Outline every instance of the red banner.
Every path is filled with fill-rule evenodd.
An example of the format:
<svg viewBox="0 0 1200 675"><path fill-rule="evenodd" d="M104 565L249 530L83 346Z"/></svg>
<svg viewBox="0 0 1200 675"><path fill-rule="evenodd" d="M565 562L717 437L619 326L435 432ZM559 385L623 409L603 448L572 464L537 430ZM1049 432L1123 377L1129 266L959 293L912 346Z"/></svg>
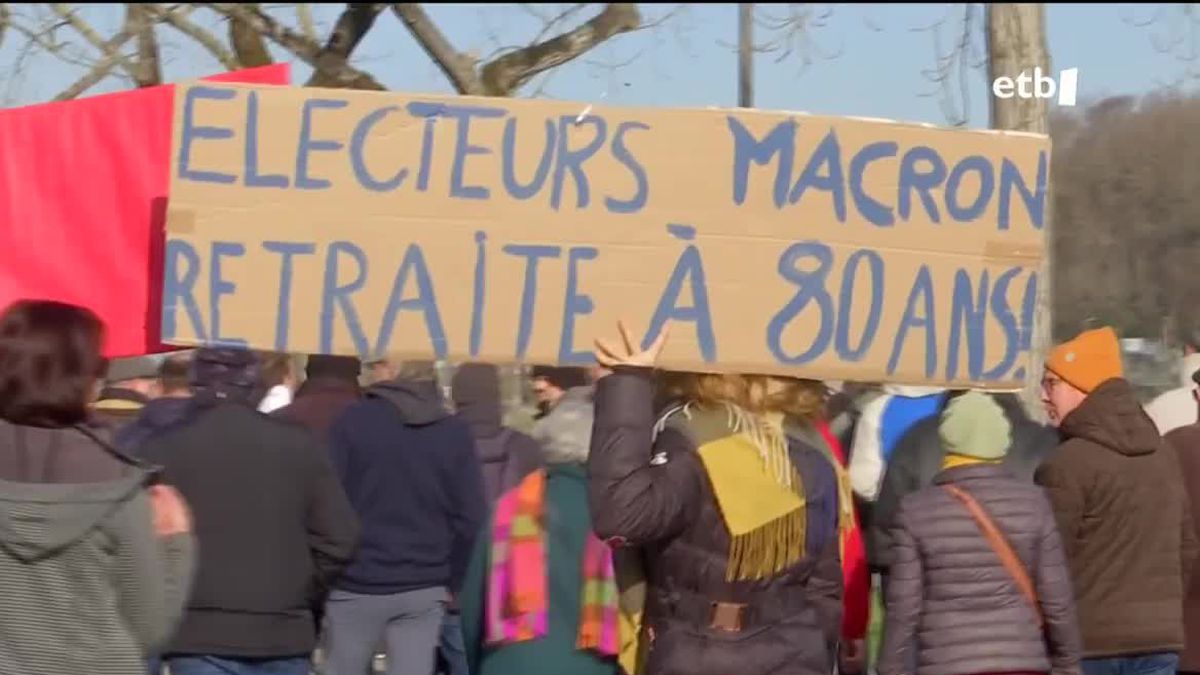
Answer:
<svg viewBox="0 0 1200 675"><path fill-rule="evenodd" d="M163 228L169 183L174 84L0 111L0 262L0 308L22 298L52 299L90 307L107 325L106 355L114 358L174 349L160 343L161 279ZM280 64L217 75L206 80L283 85L290 83L290 66Z"/></svg>

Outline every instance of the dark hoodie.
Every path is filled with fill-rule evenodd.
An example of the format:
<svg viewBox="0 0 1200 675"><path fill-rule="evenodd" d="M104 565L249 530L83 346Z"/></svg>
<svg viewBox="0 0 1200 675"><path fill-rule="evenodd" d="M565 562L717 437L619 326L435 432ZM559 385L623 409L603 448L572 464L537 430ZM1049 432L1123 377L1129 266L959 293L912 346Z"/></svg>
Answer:
<svg viewBox="0 0 1200 675"><path fill-rule="evenodd" d="M90 436L75 429L23 428L0 420L0 608L0 674L59 675L73 673L125 675L144 671L143 654L160 648L178 624L192 581L193 541L190 533L158 538L152 527L151 506L144 487L151 481L148 469L120 460Z"/></svg>
<svg viewBox="0 0 1200 675"><path fill-rule="evenodd" d="M542 465L542 454L536 441L528 435L503 426L500 399L499 375L495 366L488 364L463 364L455 373L452 384L453 397L460 419L467 423L475 440L485 488L485 499L492 505L503 493L517 484L527 475Z"/></svg>
<svg viewBox="0 0 1200 675"><path fill-rule="evenodd" d="M1075 591L1085 659L1181 651L1184 645L1183 615L1184 588L1199 549L1177 458L1139 404L1129 383L1122 379L1112 379L1098 387L1059 425L1064 441L1038 469L1035 480L1045 488L1053 506Z"/></svg>
<svg viewBox="0 0 1200 675"><path fill-rule="evenodd" d="M124 451L136 454L139 448L152 437L169 430L187 419L191 398L165 397L149 401L142 409L136 420L118 430L115 436L115 444Z"/></svg>
<svg viewBox="0 0 1200 675"><path fill-rule="evenodd" d="M934 477L941 471L945 452L939 436L940 412L915 424L897 443L886 469L867 533L869 562L872 568L886 572L892 561L891 534L904 497L932 485ZM1025 411L1019 398L1012 394L992 394L993 398L1002 408L1012 427L1012 443L1004 459L1004 466L1010 474L1023 481L1032 483L1035 470L1046 456L1058 446L1058 436L1054 428L1033 421ZM944 396L940 409L944 409L951 396Z"/></svg>
<svg viewBox="0 0 1200 675"><path fill-rule="evenodd" d="M375 595L390 594L443 586L455 592L461 585L475 536L486 515L481 473L469 427L444 408L434 381L388 381L368 389L363 400L347 409L330 430L331 455L345 490L362 524L362 534L358 553L336 585L349 592Z"/></svg>

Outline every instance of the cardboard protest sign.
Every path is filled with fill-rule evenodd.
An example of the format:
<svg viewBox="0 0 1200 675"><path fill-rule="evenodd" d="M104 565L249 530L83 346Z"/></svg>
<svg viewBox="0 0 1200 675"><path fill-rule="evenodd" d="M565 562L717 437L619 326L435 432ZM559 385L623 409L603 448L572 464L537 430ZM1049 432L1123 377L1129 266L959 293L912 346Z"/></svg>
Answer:
<svg viewBox="0 0 1200 675"><path fill-rule="evenodd" d="M107 327L105 354L110 357L134 356L167 349L159 341L161 298L158 294L162 266L163 224L170 175L171 130L175 85L165 85L66 101L0 110L0 139L4 160L0 164L0 310L22 298L52 299L88 307L102 319ZM287 85L291 77L288 63L219 74L209 80Z"/></svg>
<svg viewBox="0 0 1200 675"><path fill-rule="evenodd" d="M650 340L666 320L674 326L662 366L682 370L781 373L808 377L1012 388L1020 383L1027 356L1047 205L1049 140L1035 135L956 131L889 122L752 111L617 108L542 101L194 84L177 97L164 284L163 339L182 345L225 343L288 351L571 364L592 363L592 337L612 334L621 316Z"/></svg>

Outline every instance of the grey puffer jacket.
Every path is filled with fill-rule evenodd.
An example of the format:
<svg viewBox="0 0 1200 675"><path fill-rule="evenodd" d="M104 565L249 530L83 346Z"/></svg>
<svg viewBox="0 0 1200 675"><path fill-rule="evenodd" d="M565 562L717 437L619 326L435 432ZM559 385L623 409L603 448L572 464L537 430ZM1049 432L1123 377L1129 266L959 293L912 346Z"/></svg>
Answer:
<svg viewBox="0 0 1200 675"><path fill-rule="evenodd" d="M993 672L1049 672L1055 675L1079 674L1081 646L1068 567L1051 508L1040 488L1010 476L1001 465L973 465L944 470L935 477L933 486L904 498L893 534L894 558L887 593L885 633L878 670L881 675L964 675ZM1046 623L1044 635L1037 625L1035 614L964 506L942 488L951 482L972 495L1005 534L1033 580Z"/></svg>

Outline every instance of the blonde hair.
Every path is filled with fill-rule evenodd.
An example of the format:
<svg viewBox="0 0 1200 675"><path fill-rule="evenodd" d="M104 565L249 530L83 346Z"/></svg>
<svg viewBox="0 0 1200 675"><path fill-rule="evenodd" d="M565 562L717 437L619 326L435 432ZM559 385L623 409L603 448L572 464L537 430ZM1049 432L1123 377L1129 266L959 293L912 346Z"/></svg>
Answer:
<svg viewBox="0 0 1200 675"><path fill-rule="evenodd" d="M821 381L765 375L722 374L679 372L662 372L659 383L665 394L677 400L707 407L732 404L752 414L779 413L812 422L824 414L828 390Z"/></svg>

